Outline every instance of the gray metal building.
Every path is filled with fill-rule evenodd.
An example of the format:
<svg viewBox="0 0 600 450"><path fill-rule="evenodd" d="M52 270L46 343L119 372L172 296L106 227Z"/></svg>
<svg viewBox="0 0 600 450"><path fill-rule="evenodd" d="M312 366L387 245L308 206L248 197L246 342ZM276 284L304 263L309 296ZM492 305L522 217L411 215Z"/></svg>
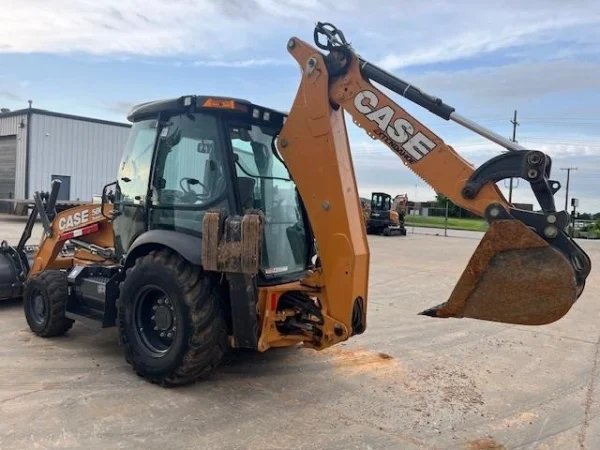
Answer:
<svg viewBox="0 0 600 450"><path fill-rule="evenodd" d="M98 195L105 184L115 180L121 158L126 142L130 124L113 122L37 109L30 108L16 111L5 111L0 113L0 199L12 198L16 199L31 200L36 190L48 191L51 180L59 178L62 182L59 200L70 200L91 201L94 195ZM5 212L11 207L9 203L0 202L0 211Z"/></svg>

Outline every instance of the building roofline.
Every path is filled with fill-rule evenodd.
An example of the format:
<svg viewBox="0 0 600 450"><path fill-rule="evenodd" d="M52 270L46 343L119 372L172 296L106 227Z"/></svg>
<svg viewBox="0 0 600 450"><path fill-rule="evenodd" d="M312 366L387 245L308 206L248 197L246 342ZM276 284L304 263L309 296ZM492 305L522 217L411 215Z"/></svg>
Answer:
<svg viewBox="0 0 600 450"><path fill-rule="evenodd" d="M130 128L131 124L127 123L117 122L69 114L55 112L36 108L26 108L24 109L16 110L5 113L0 113L0 119L5 118L24 115L27 115L28 113L62 118L76 120L93 123L115 126L126 128Z"/></svg>

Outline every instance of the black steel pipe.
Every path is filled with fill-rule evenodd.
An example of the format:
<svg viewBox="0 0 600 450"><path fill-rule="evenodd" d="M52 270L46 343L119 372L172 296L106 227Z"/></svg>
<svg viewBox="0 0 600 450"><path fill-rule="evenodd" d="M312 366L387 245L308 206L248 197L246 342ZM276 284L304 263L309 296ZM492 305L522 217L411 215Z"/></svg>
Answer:
<svg viewBox="0 0 600 450"><path fill-rule="evenodd" d="M446 104L440 99L425 92L378 67L362 59L359 59L362 74L370 80L376 82L415 103L421 106L445 120L449 120L451 115L456 109Z"/></svg>
<svg viewBox="0 0 600 450"><path fill-rule="evenodd" d="M39 192L35 192L34 197L35 204L37 208L42 224L47 236L50 237L52 236L52 229L48 215L44 206L42 200L41 196Z"/></svg>
<svg viewBox="0 0 600 450"><path fill-rule="evenodd" d="M420 89L359 57L361 68L361 72L366 78L383 86L419 105L445 120L451 120L476 133L502 146L511 151L524 150L523 147L472 121L459 115L454 108L444 103L441 99L424 92Z"/></svg>
<svg viewBox="0 0 600 450"><path fill-rule="evenodd" d="M32 210L28 218L27 222L20 239L18 244L16 248L20 255L23 253L25 246L27 242L31 236L33 228L35 224L37 217L38 210L36 205L34 205Z"/></svg>
<svg viewBox="0 0 600 450"><path fill-rule="evenodd" d="M46 212L50 221L54 219L56 212L55 207L59 192L62 183L59 179L52 180L50 195L49 193L49 198L46 205Z"/></svg>

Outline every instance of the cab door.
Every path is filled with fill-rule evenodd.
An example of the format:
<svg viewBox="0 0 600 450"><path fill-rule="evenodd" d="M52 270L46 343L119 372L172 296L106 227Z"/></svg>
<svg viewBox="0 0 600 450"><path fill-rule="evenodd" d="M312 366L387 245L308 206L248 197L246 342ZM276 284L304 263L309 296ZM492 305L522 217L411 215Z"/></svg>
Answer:
<svg viewBox="0 0 600 450"><path fill-rule="evenodd" d="M201 237L202 224L204 215L209 209L218 208L227 214L235 209L234 187L231 182L232 177L222 142L222 122L217 115L205 113L185 114L172 115L163 118L156 148L150 187L151 195L149 205L149 229L163 229Z"/></svg>
<svg viewBox="0 0 600 450"><path fill-rule="evenodd" d="M158 119L149 119L133 123L119 169L114 201L116 216L113 221L113 225L117 255L124 255L135 238L147 230L147 206L149 187L150 173L157 136L158 124Z"/></svg>

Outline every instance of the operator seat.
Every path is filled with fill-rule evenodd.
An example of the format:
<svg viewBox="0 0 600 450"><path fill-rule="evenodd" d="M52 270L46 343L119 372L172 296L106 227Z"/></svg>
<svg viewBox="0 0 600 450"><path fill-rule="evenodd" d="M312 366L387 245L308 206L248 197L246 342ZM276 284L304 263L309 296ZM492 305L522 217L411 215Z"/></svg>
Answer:
<svg viewBox="0 0 600 450"><path fill-rule="evenodd" d="M256 183L256 179L249 177L238 177L238 183L239 187L240 199L242 207L242 212L246 212L248 210L255 208L254 201L254 190Z"/></svg>

